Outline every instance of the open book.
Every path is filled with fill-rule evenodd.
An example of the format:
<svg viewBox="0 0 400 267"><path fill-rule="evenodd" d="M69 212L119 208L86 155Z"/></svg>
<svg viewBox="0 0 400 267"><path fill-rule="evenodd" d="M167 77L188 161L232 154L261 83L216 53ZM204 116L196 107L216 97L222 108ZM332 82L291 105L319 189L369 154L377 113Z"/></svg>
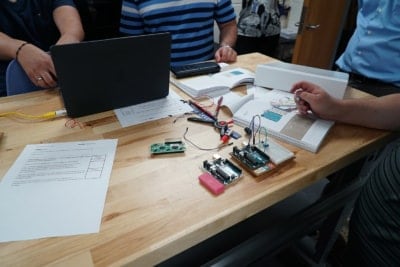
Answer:
<svg viewBox="0 0 400 267"><path fill-rule="evenodd" d="M321 144L334 122L320 119L313 117L310 113L310 116L303 116L298 114L292 93L278 90L271 90L259 87L255 87L256 93L250 93L245 96L240 96L234 92L224 95L223 101L223 105L228 107L231 111L233 115L233 120L239 125L245 127L249 126L253 116L257 116L254 121L255 125L260 125L266 128L267 134L312 152L316 153Z"/></svg>
<svg viewBox="0 0 400 267"><path fill-rule="evenodd" d="M336 98L343 98L347 87L349 74L343 72L328 70L312 67L283 62L271 62L273 63L259 64L256 69L254 84L258 86L286 91L287 91L297 82L304 80L314 83L324 88L328 94Z"/></svg>
<svg viewBox="0 0 400 267"><path fill-rule="evenodd" d="M187 78L177 79L171 76L170 82L176 86L192 97L204 96L205 95L212 97L219 96L225 94L235 87L246 84L252 84L254 81L254 73L248 70L241 68L232 68L234 69L225 70L214 74L197 76Z"/></svg>

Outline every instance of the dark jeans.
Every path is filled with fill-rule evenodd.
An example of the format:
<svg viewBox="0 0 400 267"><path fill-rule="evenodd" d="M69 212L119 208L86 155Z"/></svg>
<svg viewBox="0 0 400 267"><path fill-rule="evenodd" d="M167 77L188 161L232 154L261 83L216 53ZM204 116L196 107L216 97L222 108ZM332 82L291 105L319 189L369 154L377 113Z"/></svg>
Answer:
<svg viewBox="0 0 400 267"><path fill-rule="evenodd" d="M395 93L400 93L400 87L392 84L383 82L375 79L368 78L364 76L357 74L353 73L349 73L349 86L360 90L375 96L382 96ZM337 70L340 71L347 72L338 68Z"/></svg>
<svg viewBox="0 0 400 267"><path fill-rule="evenodd" d="M4 61L0 61L0 97L5 96L6 96L6 86L5 75L8 64L8 62Z"/></svg>
<svg viewBox="0 0 400 267"><path fill-rule="evenodd" d="M265 37L249 37L238 35L236 44L235 49L239 55L249 53L258 52L268 56L275 57L276 53L279 43L280 35L276 35Z"/></svg>
<svg viewBox="0 0 400 267"><path fill-rule="evenodd" d="M6 91L5 78L4 76L0 75L0 97L6 96Z"/></svg>

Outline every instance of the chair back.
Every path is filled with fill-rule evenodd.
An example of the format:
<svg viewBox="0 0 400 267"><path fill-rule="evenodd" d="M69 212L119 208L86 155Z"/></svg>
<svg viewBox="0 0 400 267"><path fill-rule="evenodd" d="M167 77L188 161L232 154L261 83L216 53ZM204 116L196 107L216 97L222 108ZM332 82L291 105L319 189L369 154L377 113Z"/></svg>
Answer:
<svg viewBox="0 0 400 267"><path fill-rule="evenodd" d="M14 60L11 61L7 67L6 72L6 91L8 96L20 94L34 91L43 89L33 84L21 66L18 61L14 59Z"/></svg>

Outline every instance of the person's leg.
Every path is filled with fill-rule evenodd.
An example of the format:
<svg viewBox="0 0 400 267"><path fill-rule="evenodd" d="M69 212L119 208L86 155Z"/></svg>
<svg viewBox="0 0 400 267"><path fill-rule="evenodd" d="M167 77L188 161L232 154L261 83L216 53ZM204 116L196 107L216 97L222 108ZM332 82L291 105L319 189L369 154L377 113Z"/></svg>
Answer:
<svg viewBox="0 0 400 267"><path fill-rule="evenodd" d="M349 79L348 84L349 86L365 92L375 96L382 96L395 93L400 93L400 87L392 84L382 82L378 80L373 79L354 73L349 73ZM336 68L337 71L345 72L347 72L339 68Z"/></svg>
<svg viewBox="0 0 400 267"><path fill-rule="evenodd" d="M6 96L7 95L6 90L6 84L5 75L6 69L8 65L8 63L2 62L0 62L0 97Z"/></svg>
<svg viewBox="0 0 400 267"><path fill-rule="evenodd" d="M258 39L258 48L259 52L265 55L273 57L276 57L277 53L277 49L279 45L280 35L278 34L279 35L275 35L266 37L262 37Z"/></svg>
<svg viewBox="0 0 400 267"><path fill-rule="evenodd" d="M238 54L238 55L256 52L259 52L257 46L257 40L258 38L238 35L236 44L235 49Z"/></svg>
<svg viewBox="0 0 400 267"><path fill-rule="evenodd" d="M381 96L396 93L400 93L400 87L390 84L368 79L358 79L354 77L350 77L349 82L349 86L360 90L373 95L377 96Z"/></svg>

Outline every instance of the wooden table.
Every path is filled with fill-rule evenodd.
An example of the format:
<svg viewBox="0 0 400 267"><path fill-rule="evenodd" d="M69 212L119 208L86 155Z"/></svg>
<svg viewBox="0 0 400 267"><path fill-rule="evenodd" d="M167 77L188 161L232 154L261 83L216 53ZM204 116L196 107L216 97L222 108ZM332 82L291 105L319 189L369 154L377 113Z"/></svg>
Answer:
<svg viewBox="0 0 400 267"><path fill-rule="evenodd" d="M272 174L254 178L246 172L242 180L216 197L200 186L197 178L201 173L200 167L204 159L210 159L216 151L202 151L188 144L185 154L175 154L151 156L149 150L150 144L162 142L167 138L180 138L189 126L187 137L202 147L215 147L219 142L219 137L210 126L189 122L184 118L168 118L122 129L113 111L93 115L77 119L82 124L72 128L65 126L69 118L60 118L48 121L24 121L8 118L0 118L0 131L5 133L0 140L0 177L4 176L7 171L27 144L111 138L118 138L118 146L109 185L101 226L100 233L65 237L47 238L36 240L0 243L0 266L118 266L122 265L135 266L150 266L160 262L241 221L304 188L314 182L344 167L385 144L392 136L388 132L341 124L335 124L318 152L314 154L287 144L283 145L295 153L296 158ZM13 111L17 110L31 114L38 114L62 108L62 102L57 91L46 90L17 96L0 98L0 112ZM239 57L236 65L255 70L256 64L269 62L271 58L256 53ZM217 153L227 158L232 148L225 148ZM359 91L350 90L348 95L352 97L364 97ZM235 143L243 142L243 138ZM242 133L241 128L235 128Z"/></svg>

